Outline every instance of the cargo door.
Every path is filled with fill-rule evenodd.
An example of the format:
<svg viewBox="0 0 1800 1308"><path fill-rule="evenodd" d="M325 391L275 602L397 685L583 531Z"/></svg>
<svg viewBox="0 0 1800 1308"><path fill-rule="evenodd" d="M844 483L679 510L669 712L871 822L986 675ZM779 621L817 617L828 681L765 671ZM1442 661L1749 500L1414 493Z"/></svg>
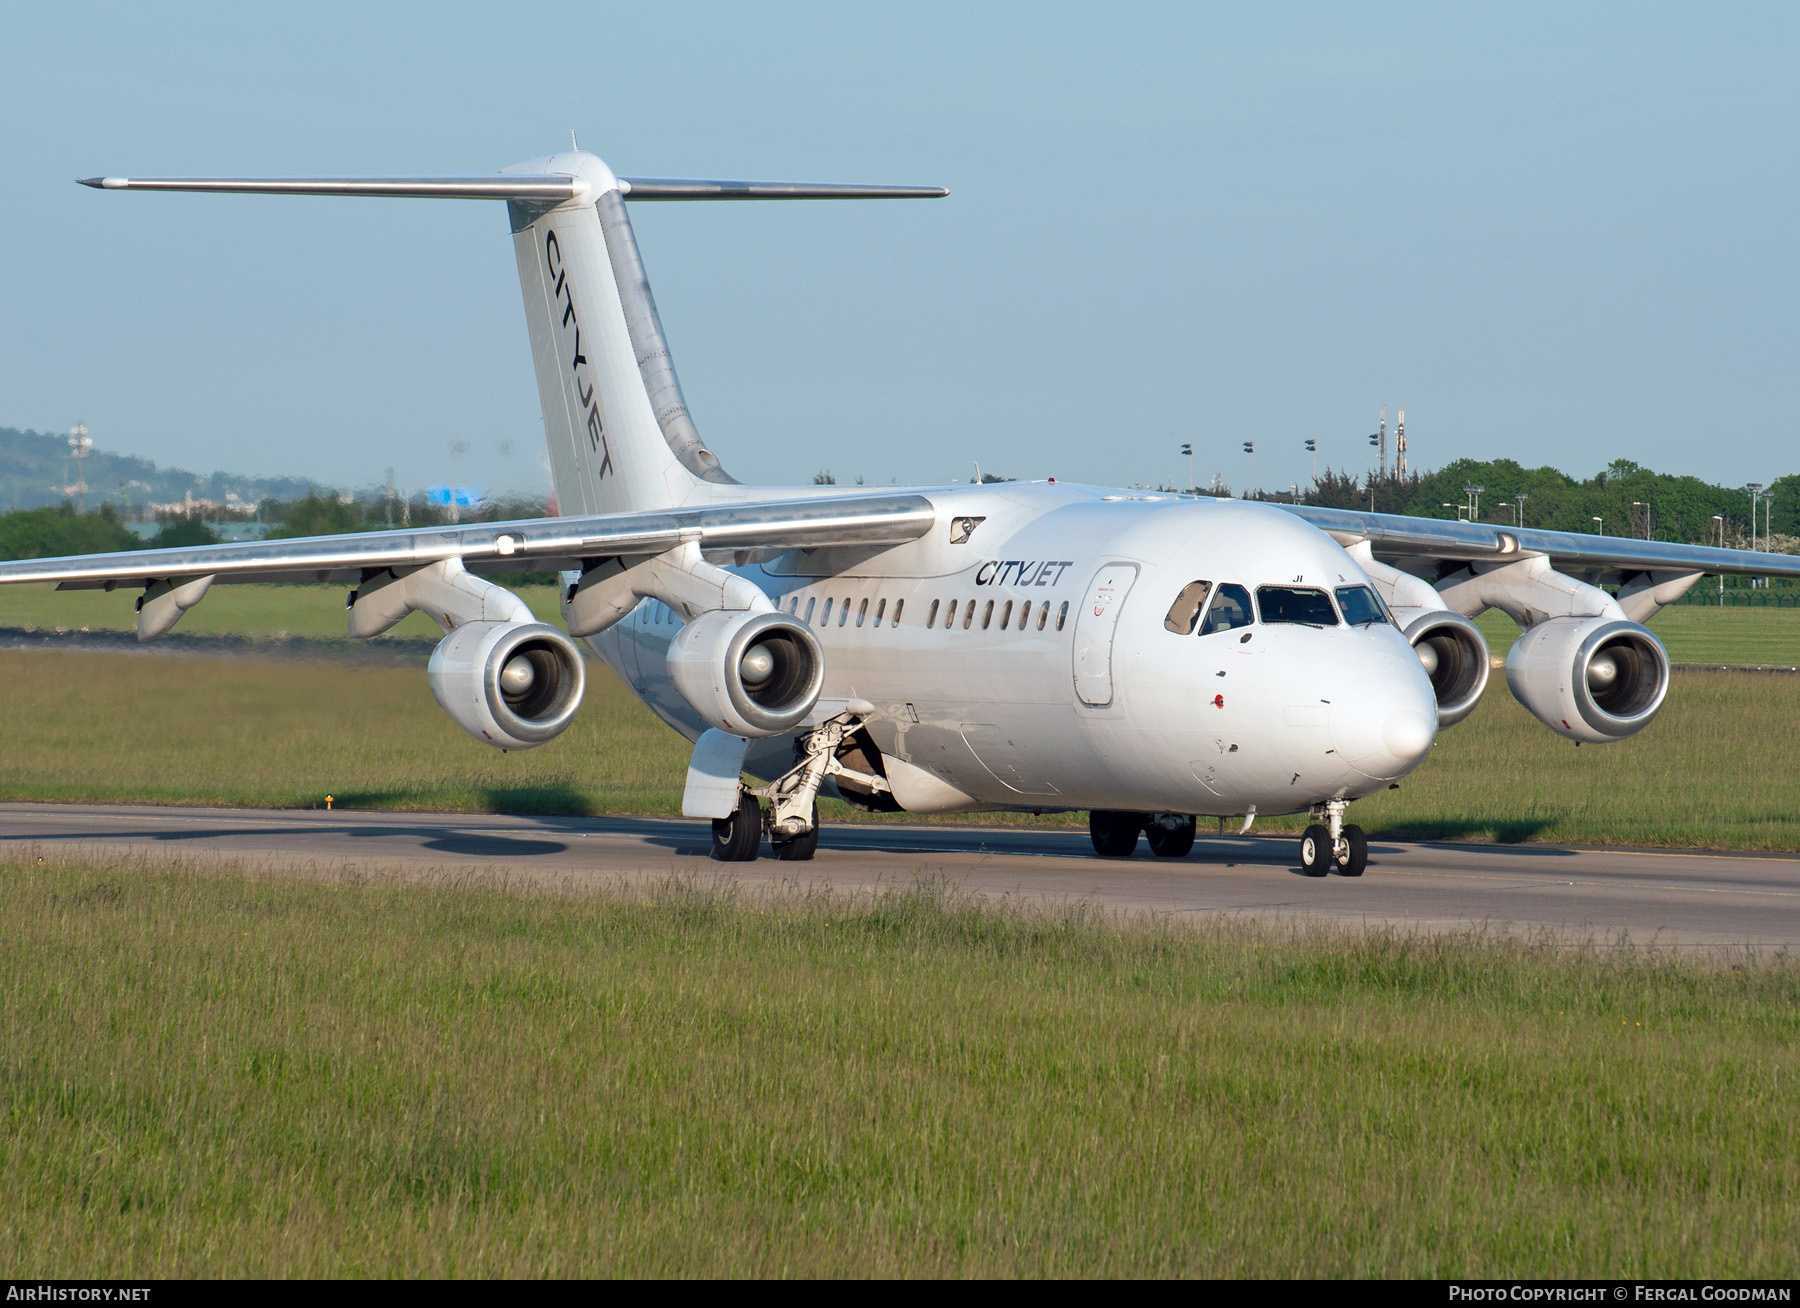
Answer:
<svg viewBox="0 0 1800 1308"><path fill-rule="evenodd" d="M1137 564L1111 563L1101 567L1090 583L1083 604L1078 612L1073 647L1073 667L1076 692L1081 702L1094 707L1111 705L1113 697L1112 656L1114 638L1119 614L1138 573Z"/></svg>

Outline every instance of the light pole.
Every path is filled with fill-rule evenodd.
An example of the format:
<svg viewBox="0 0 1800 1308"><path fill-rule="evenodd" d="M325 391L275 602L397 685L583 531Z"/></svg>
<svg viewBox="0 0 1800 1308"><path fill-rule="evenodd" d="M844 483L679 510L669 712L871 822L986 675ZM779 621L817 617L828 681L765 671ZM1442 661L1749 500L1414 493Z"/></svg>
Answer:
<svg viewBox="0 0 1800 1308"><path fill-rule="evenodd" d="M1650 507L1646 502L1631 501L1633 509L1640 508L1645 508L1644 523L1644 539L1652 540L1652 534L1650 516Z"/></svg>
<svg viewBox="0 0 1800 1308"><path fill-rule="evenodd" d="M1719 548L1724 549L1724 515L1714 514L1711 519L1717 524L1717 532ZM1724 598L1723 572L1718 575L1718 584L1717 588L1720 607L1724 606Z"/></svg>
<svg viewBox="0 0 1800 1308"><path fill-rule="evenodd" d="M1603 518L1599 516L1592 516L1591 520L1595 521L1597 525L1596 534L1603 535Z"/></svg>
<svg viewBox="0 0 1800 1308"><path fill-rule="evenodd" d="M1515 496L1517 506L1516 513L1516 525L1522 529L1523 521L1523 506L1529 495L1525 492L1518 492Z"/></svg>
<svg viewBox="0 0 1800 1308"><path fill-rule="evenodd" d="M1194 487L1193 464L1193 447L1191 443L1183 443L1180 447L1180 453L1187 456L1189 460L1190 474L1188 479L1189 483L1189 492L1191 493Z"/></svg>
<svg viewBox="0 0 1800 1308"><path fill-rule="evenodd" d="M1751 512L1752 539L1750 547L1752 551L1757 550L1757 520L1756 509L1759 493L1763 487L1763 483L1746 483L1750 498Z"/></svg>
<svg viewBox="0 0 1800 1308"><path fill-rule="evenodd" d="M1242 448L1250 457L1250 485L1248 498L1254 499L1256 495L1255 471L1254 462L1255 446L1253 441L1245 441Z"/></svg>
<svg viewBox="0 0 1800 1308"><path fill-rule="evenodd" d="M1772 488L1762 491L1762 497L1764 508L1763 539L1765 551L1773 552L1772 535L1772 510L1773 492ZM1770 578L1764 577L1760 579L1761 587L1767 588L1770 584Z"/></svg>
<svg viewBox="0 0 1800 1308"><path fill-rule="evenodd" d="M1312 455L1312 484L1317 485L1317 445L1315 439L1308 439L1304 441L1305 451Z"/></svg>

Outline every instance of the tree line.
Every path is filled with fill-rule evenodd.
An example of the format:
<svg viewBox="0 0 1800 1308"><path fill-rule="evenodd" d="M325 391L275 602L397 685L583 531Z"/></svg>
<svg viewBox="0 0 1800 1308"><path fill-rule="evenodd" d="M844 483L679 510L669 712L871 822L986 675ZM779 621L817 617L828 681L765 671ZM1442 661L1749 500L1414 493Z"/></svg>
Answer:
<svg viewBox="0 0 1800 1308"><path fill-rule="evenodd" d="M0 513L0 559L28 559L152 548L192 547L223 542L226 523L197 516L163 514L154 533L144 536L130 529L109 502L90 512L78 513L67 500L60 507L24 509ZM271 524L263 538L275 539L381 530L404 526L427 527L445 525L453 519L449 508L423 500L357 500L346 503L333 496L309 495L290 501L265 500L254 515L257 522ZM499 499L457 511L460 522L504 521L547 516L548 508L543 502L529 499Z"/></svg>
<svg viewBox="0 0 1800 1308"><path fill-rule="evenodd" d="M1685 543L1720 544L1739 549L1751 544L1750 502L1745 489L1710 484L1694 477L1658 473L1627 460L1617 460L1591 479L1577 479L1548 466L1528 470L1513 460L1462 460L1430 472L1384 477L1327 470L1301 495L1305 503L1443 519L1472 515L1476 521L1571 532L1607 534ZM83 514L68 504L0 513L0 558L14 559L215 543L225 538L220 526L199 517L165 516L148 539L129 529L109 503ZM346 502L334 496L308 495L294 500L264 500L254 515L272 539L447 524L452 510L422 499L374 498ZM1800 553L1800 474L1779 477L1768 487L1773 549ZM499 521L545 516L550 510L541 500L504 499L457 511L460 522ZM1257 499L1290 500L1289 492L1258 492ZM1767 534L1759 508L1756 534L1760 545ZM1465 486L1482 486L1478 507ZM1222 488L1202 488L1202 494L1230 493Z"/></svg>
<svg viewBox="0 0 1800 1308"><path fill-rule="evenodd" d="M1739 549L1751 545L1751 502L1746 488L1715 485L1694 477L1663 474L1621 458L1590 479L1577 479L1550 467L1528 469L1509 459L1484 461L1464 458L1434 471L1398 477L1326 471L1303 496L1304 503L1444 519L1469 516L1476 499L1464 487L1482 487L1473 521L1570 532L1595 533L1691 544L1720 544ZM1759 546L1772 531L1774 549L1800 553L1800 478L1799 474L1780 477L1768 486L1768 524L1759 502L1755 530ZM1260 493L1257 498L1286 501L1291 494Z"/></svg>

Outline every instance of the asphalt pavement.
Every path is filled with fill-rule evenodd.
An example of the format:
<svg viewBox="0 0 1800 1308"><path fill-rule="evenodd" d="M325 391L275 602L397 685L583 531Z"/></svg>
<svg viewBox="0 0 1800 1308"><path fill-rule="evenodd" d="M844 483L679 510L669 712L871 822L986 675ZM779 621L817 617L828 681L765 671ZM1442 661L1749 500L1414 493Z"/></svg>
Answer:
<svg viewBox="0 0 1800 1308"><path fill-rule="evenodd" d="M1163 914L1190 921L1212 915L1428 930L1550 931L1605 943L1744 947L1764 955L1800 946L1800 856L1611 848L1372 841L1369 870L1360 878L1302 876L1294 837L1202 836L1185 860L1155 859L1143 842L1129 860L1094 858L1085 833L986 827L906 825L827 825L815 860L801 864L764 857L748 865L711 862L707 823L681 820L30 804L0 804L0 843L15 855L172 860L191 866L241 865L281 874L334 877L389 874L417 879L550 886L570 891L648 885L670 876L733 879L747 888L815 886L853 892L930 876L983 896L1039 903L1086 901L1128 914Z"/></svg>

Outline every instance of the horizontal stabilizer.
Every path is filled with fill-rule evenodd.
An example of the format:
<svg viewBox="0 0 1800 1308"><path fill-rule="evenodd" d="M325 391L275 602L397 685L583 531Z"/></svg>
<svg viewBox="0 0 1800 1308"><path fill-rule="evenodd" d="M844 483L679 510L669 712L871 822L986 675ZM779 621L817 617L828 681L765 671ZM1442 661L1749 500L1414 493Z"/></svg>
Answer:
<svg viewBox="0 0 1800 1308"><path fill-rule="evenodd" d="M627 200L659 200L682 201L715 200L854 199L941 198L950 193L943 187L686 179L621 177L622 192Z"/></svg>
<svg viewBox="0 0 1800 1308"><path fill-rule="evenodd" d="M101 177L77 179L80 184L98 189L255 194L479 199L558 203L587 195L590 184L570 174L541 173L467 176L363 178L340 177L146 178ZM717 200L859 199L940 198L949 195L946 188L937 187L621 177L619 191L628 200L696 201Z"/></svg>
<svg viewBox="0 0 1800 1308"><path fill-rule="evenodd" d="M82 185L102 189L267 194L442 198L558 202L574 198L582 184L567 174L362 178L128 178L108 177L77 179Z"/></svg>

